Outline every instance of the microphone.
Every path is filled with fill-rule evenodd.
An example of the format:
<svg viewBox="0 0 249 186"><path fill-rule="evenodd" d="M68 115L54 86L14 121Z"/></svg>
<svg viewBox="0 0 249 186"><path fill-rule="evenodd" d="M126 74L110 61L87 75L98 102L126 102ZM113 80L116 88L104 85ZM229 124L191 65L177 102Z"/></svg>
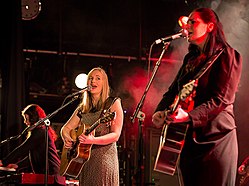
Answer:
<svg viewBox="0 0 249 186"><path fill-rule="evenodd" d="M158 44L159 44L163 42L163 43L166 42L174 40L182 37L184 38L188 35L188 31L185 29L180 30L177 34L176 34L162 38L158 39L153 43Z"/></svg>
<svg viewBox="0 0 249 186"><path fill-rule="evenodd" d="M90 91L92 87L89 85L85 87L81 90L77 92L70 94L69 97L71 97L76 96L85 92L86 91Z"/></svg>

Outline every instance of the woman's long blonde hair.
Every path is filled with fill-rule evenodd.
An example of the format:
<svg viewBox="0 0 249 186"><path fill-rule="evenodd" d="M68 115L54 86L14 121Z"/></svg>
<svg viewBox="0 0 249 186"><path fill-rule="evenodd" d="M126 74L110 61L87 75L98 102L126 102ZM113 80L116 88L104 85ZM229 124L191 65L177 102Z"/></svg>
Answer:
<svg viewBox="0 0 249 186"><path fill-rule="evenodd" d="M105 71L105 70L100 67L95 67L97 68L94 68L88 73L87 82L89 81L89 78L93 72L97 70L98 71L102 74L103 82L102 92L101 93L100 98L96 106L97 111L98 110L103 109L105 100L109 97L110 93L110 89L109 84L108 77ZM85 113L90 112L93 107L92 96L90 92L89 91L85 91L83 94L81 102L79 106L79 110L80 108L84 114Z"/></svg>

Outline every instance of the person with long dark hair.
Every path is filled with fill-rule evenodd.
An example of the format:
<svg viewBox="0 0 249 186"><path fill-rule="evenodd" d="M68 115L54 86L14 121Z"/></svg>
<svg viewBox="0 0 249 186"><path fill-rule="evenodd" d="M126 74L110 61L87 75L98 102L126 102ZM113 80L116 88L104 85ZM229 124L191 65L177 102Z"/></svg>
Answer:
<svg viewBox="0 0 249 186"><path fill-rule="evenodd" d="M233 106L241 75L242 67L242 59L240 54L228 44L225 38L221 23L216 13L211 8L197 8L189 15L186 27L188 34L187 39L189 43L189 50L185 57L182 65L175 79L166 92L157 107L155 112L152 117L152 121L156 127L161 127L165 124L173 125L179 123L187 123L189 126L186 136L185 142L180 157L180 167L179 171L182 175L184 186L234 186L236 178L238 155L238 146L234 110ZM204 74L197 81L194 90L186 100L180 100L176 110L173 112L165 112L173 109L171 107L176 97L183 87L183 86L192 81L206 64L216 54L217 58ZM189 109L185 104L190 105L191 103L193 107ZM222 53L217 55L218 51Z"/></svg>
<svg viewBox="0 0 249 186"><path fill-rule="evenodd" d="M0 161L1 166L10 167L16 168L18 172L25 172L39 174L45 174L46 168L46 156L48 156L48 175L55 175L55 181L64 186L65 182L64 178L59 176L60 159L57 153L57 150L55 145L55 141L57 138L57 134L50 125L48 128L48 154L46 154L46 141L45 137L46 133L45 126L46 125L42 124L32 130L27 133L25 141L11 152L7 156L3 158L1 162ZM33 125L41 119L45 118L46 116L45 112L39 105L35 104L31 104L26 107L22 110L22 115L24 119L24 123L29 127Z"/></svg>

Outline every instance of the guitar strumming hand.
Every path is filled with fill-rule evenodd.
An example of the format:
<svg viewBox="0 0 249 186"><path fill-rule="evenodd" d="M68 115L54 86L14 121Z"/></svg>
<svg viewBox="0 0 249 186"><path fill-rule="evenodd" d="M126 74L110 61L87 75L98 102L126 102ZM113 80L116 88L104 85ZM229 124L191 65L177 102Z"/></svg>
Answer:
<svg viewBox="0 0 249 186"><path fill-rule="evenodd" d="M62 138L64 143L64 147L67 149L71 149L75 143L76 142L71 136L69 131L71 131L71 129L66 126L63 127L69 132L64 132L63 134L63 138ZM62 136L62 131L61 134Z"/></svg>
<svg viewBox="0 0 249 186"><path fill-rule="evenodd" d="M152 117L152 121L155 127L160 128L165 124L176 123L188 122L190 120L189 117L188 113L181 108L180 107L175 111L177 112L172 113L165 111L158 111L154 113Z"/></svg>
<svg viewBox="0 0 249 186"><path fill-rule="evenodd" d="M189 116L187 112L193 109L193 97L195 97L195 87L197 87L198 81L199 80L193 80L188 83L184 85L182 89L177 96L176 96L174 101L168 110L164 111L158 111L154 113L152 117L152 121L155 127L158 128L162 128L165 124L176 123L189 122L190 120Z"/></svg>
<svg viewBox="0 0 249 186"><path fill-rule="evenodd" d="M176 123L181 123L190 121L190 119L188 113L180 107L172 114L167 112L165 119L165 123L167 124Z"/></svg>
<svg viewBox="0 0 249 186"><path fill-rule="evenodd" d="M93 144L94 140L94 136L93 133L88 134L90 135L85 135L83 132L78 138L80 143L87 144ZM65 148L71 149L76 142L76 141L71 138L71 136L67 136L69 137L65 137L64 142L64 144Z"/></svg>

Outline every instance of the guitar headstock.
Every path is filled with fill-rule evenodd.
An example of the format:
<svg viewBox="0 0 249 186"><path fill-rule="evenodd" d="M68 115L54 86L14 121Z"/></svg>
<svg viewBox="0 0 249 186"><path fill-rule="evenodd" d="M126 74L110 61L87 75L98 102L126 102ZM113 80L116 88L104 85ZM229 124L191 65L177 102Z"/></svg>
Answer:
<svg viewBox="0 0 249 186"><path fill-rule="evenodd" d="M183 86L182 90L180 91L179 96L180 100L184 101L186 98L192 94L195 87L197 87L197 80L193 80Z"/></svg>
<svg viewBox="0 0 249 186"><path fill-rule="evenodd" d="M116 112L109 112L105 113L103 117L100 118L99 123L107 123L111 121L115 118L116 114Z"/></svg>

